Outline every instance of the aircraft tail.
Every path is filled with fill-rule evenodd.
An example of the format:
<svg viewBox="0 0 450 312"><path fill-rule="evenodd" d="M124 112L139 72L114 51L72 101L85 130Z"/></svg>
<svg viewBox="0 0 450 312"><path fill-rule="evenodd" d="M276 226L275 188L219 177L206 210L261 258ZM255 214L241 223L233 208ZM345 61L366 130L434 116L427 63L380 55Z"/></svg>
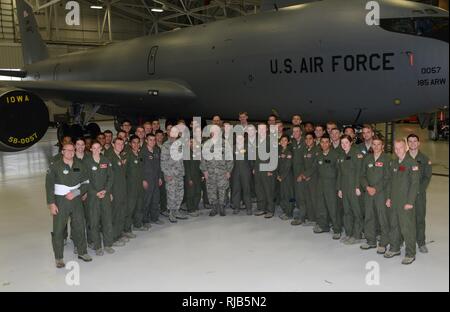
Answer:
<svg viewBox="0 0 450 312"><path fill-rule="evenodd" d="M17 15L19 23L20 32L22 44L22 51L24 64L30 64L39 61L43 60L49 57L48 49L39 32L39 30L32 7L24 0L16 0L17 11Z"/></svg>

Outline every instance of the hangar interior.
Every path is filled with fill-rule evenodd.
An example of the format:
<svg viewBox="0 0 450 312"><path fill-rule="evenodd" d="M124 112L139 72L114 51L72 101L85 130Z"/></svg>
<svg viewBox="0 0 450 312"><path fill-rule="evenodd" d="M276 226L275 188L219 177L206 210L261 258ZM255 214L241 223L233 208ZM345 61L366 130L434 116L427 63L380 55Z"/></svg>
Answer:
<svg viewBox="0 0 450 312"><path fill-rule="evenodd" d="M423 129L416 123L395 123L395 137L402 137L413 132L423 138L423 150L433 162L433 176L428 193L427 232L430 253L426 255L417 254L418 259L412 266L402 267L397 260L383 260L374 253L362 252L358 246L345 247L332 241L327 234L314 235L308 227L299 228L290 226L278 218L268 221L260 218L244 216L230 216L210 220L205 212L198 218L173 226L168 223L151 229L112 256L105 256L88 264L81 263L81 285L76 287L65 285L66 270L54 272L50 239L51 219L45 205L44 180L49 156L56 153L56 130L50 128L43 140L28 150L16 153L0 152L0 246L0 291L93 291L100 290L139 291L350 291L386 291L449 290L449 258L448 171L449 161L448 140L430 140L428 129ZM41 33L52 56L96 47L145 35L151 36L163 32L238 16L259 13L261 0L78 0L81 12L79 25L67 26L67 0L28 0L36 13ZM0 69L17 69L23 66L20 36L15 8L15 0L0 0ZM380 261L381 283L377 286L370 286L365 283L368 261ZM95 115L102 129L115 129L110 116ZM49 104L51 120L66 114L66 109ZM448 0L417 0L448 10ZM76 259L70 242L66 247L65 256L69 259ZM385 124L379 124L377 128L385 132ZM0 80L13 78L0 76Z"/></svg>

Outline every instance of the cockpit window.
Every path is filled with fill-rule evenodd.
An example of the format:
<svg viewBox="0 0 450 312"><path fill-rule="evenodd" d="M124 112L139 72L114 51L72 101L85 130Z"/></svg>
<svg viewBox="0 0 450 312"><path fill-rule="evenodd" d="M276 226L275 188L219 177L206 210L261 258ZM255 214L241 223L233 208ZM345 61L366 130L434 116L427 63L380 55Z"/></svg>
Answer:
<svg viewBox="0 0 450 312"><path fill-rule="evenodd" d="M415 17L413 18L396 18L380 19L380 25L384 30L395 32L425 37L432 38L444 41L448 43L449 41L449 36L448 17Z"/></svg>

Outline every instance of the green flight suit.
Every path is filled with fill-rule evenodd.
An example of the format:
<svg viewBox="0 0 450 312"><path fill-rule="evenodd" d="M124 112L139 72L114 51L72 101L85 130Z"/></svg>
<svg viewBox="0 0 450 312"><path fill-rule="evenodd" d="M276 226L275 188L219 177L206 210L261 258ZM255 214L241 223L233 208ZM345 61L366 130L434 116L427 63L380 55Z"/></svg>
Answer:
<svg viewBox="0 0 450 312"><path fill-rule="evenodd" d="M259 153L259 149L265 149L268 154L270 150L270 144L267 140L258 141L256 149L256 159L253 163L254 172L255 180L255 190L257 198L257 210L265 212L274 214L275 210L274 202L275 180L275 169L271 171L262 171L261 165L270 163L270 157L266 160L261 160Z"/></svg>
<svg viewBox="0 0 450 312"><path fill-rule="evenodd" d="M73 240L79 255L87 254L87 246L85 230L85 223L84 212L81 197L87 192L88 176L85 166L78 160L74 157L72 166L65 164L62 158L55 161L50 165L46 175L46 189L47 205L56 204L59 210L57 215L53 216L53 223L52 242L55 259L63 259L64 243L64 234L69 218L71 219L71 229ZM74 199L70 200L66 199L64 195L56 195L57 186L73 187L78 186L76 190L71 191L77 195Z"/></svg>
<svg viewBox="0 0 450 312"><path fill-rule="evenodd" d="M337 197L337 207L339 223L341 226L341 230L344 223L344 214L343 201L341 198ZM333 150L339 155L344 152L340 144L336 147L334 147L333 141L331 144L331 149ZM338 161L339 163L339 158Z"/></svg>
<svg viewBox="0 0 450 312"><path fill-rule="evenodd" d="M135 216L143 210L144 202L143 175L142 177L143 159L139 153L135 154L131 149L126 154L125 171L126 169L126 184L127 192L126 196L127 204L127 209L125 215L124 231L127 233L132 233L132 225L133 225ZM158 213L159 216L159 210Z"/></svg>
<svg viewBox="0 0 450 312"><path fill-rule="evenodd" d="M292 165L293 161L293 153L289 145L284 149L279 145L278 158L278 166L276 172L276 177L282 180L277 182L279 182L280 199L280 206L285 215L292 219L293 214L294 190L294 181Z"/></svg>
<svg viewBox="0 0 450 312"><path fill-rule="evenodd" d="M388 215L388 211L386 205L386 192L390 177L390 163L391 159L387 154L383 153L376 160L374 154L368 154L364 159L362 163L360 185L366 191L363 193L364 199L365 216L364 221L364 231L368 246L377 246L377 224L380 224L380 246L385 247L389 244L389 236L390 228ZM376 193L374 196L370 196L365 188L372 187L376 189Z"/></svg>
<svg viewBox="0 0 450 312"><path fill-rule="evenodd" d="M402 162L397 158L391 162L391 177L388 188L388 198L391 199L391 217L390 224L391 228L390 237L390 250L394 252L400 251L400 247L403 237L406 247L406 257L415 257L416 251L416 207L405 211L404 206L407 204L414 205L417 199L417 196L420 190L420 171L417 162L407 153Z"/></svg>
<svg viewBox="0 0 450 312"><path fill-rule="evenodd" d="M141 228L142 224L147 224L151 222L158 222L160 213L161 213L160 202L161 197L160 192L159 181L163 179L160 163L160 149L156 147L151 151L146 145L140 150L140 156L142 160L142 175L141 179L148 183L148 188L143 191L143 204L141 205L141 209L137 210L135 214L135 221L134 225Z"/></svg>
<svg viewBox="0 0 450 312"><path fill-rule="evenodd" d="M251 190L253 163L249 158L248 150L244 148L237 148L235 145L234 150L234 165L231 177L232 203L233 209L236 211L240 209L241 205L241 200L243 201L247 211L250 214L252 211Z"/></svg>
<svg viewBox="0 0 450 312"><path fill-rule="evenodd" d="M364 141L363 141L358 144L353 144L352 147L357 149L356 150L363 155L363 160L367 157L373 153L372 148L367 148L367 147ZM362 219L365 220L365 196L366 190L363 188L361 188L361 193L363 193L359 197L360 206ZM363 227L363 231L361 232L365 233L365 222L364 220ZM376 215L375 220L375 222L378 223L378 218ZM377 229L379 230L379 224L376 224ZM374 212L377 213L377 211Z"/></svg>
<svg viewBox="0 0 450 312"><path fill-rule="evenodd" d="M112 165L109 159L102 155L101 154L98 164L91 155L85 157L84 162L86 168L89 175L89 181L87 203L88 210L90 215L88 225L88 233L90 233L95 250L102 249L102 239L103 241L103 247L111 247L113 243L112 214L111 194L113 183L113 176ZM105 197L101 199L97 197L97 193L104 190L106 191Z"/></svg>
<svg viewBox="0 0 450 312"><path fill-rule="evenodd" d="M303 184L303 195L300 204L306 208L300 209L306 211L306 219L310 221L315 222L317 218L316 217L317 210L316 205L317 178L317 175L314 170L314 166L315 160L319 153L319 148L315 145L310 148L306 146L304 152L303 170L301 173L306 176L308 180L303 180L299 183Z"/></svg>
<svg viewBox="0 0 450 312"><path fill-rule="evenodd" d="M111 148L105 152L105 156L109 159L112 165L113 174L114 180L113 178L112 196L113 194L112 207L112 214L113 236L114 241L116 241L122 237L125 229L125 219L127 208L127 194L126 171L126 155L122 154L118 156L115 152L113 148Z"/></svg>
<svg viewBox="0 0 450 312"><path fill-rule="evenodd" d="M419 151L415 159L419 166L420 176L420 186L418 195L415 204L416 220L416 227L417 243L420 248L426 244L426 238L425 234L426 226L426 202L427 204L426 195L427 189L432 177L432 171L431 162L426 155Z"/></svg>
<svg viewBox="0 0 450 312"><path fill-rule="evenodd" d="M361 239L363 224L360 205L359 198L356 194L356 189L360 187L360 174L362 162L364 156L352 147L348 153L342 152L339 157L338 164L338 190L342 191L343 198L344 218L344 228L347 236L357 239Z"/></svg>
<svg viewBox="0 0 450 312"><path fill-rule="evenodd" d="M88 245L93 243L91 232L89 227L90 217L90 213L88 209L88 206L87 199L82 201L84 213L85 223L86 234L87 240ZM76 158L86 166L86 164L85 162L87 158L90 154L90 152L85 152L85 153L82 159L80 158L75 154L74 158L75 157Z"/></svg>
<svg viewBox="0 0 450 312"><path fill-rule="evenodd" d="M293 137L290 144L291 148L293 157L292 165L294 184L294 191L295 199L297 210L297 214L294 213L294 219L300 219L302 222L305 221L306 212L306 208L304 204L301 203L304 201L304 190L303 192L304 185L302 182L298 182L297 179L302 173L304 170L304 155L306 147L303 139L297 141Z"/></svg>
<svg viewBox="0 0 450 312"><path fill-rule="evenodd" d="M167 198L166 187L164 179L164 177L162 174L162 184L159 189L160 199L160 213L167 213L168 215L167 202ZM159 151L160 154L162 145L157 145L157 147Z"/></svg>
<svg viewBox="0 0 450 312"><path fill-rule="evenodd" d="M314 163L314 168L317 174L317 189L316 193L317 223L323 231L329 231L329 226L330 220L333 227L333 232L336 234L341 233L342 229L342 224L339 215L337 197L337 174L338 159L339 155L337 151L330 149L326 155L321 150L317 156Z"/></svg>
<svg viewBox="0 0 450 312"><path fill-rule="evenodd" d="M186 207L188 212L190 213L198 211L198 207L200 202L202 189L202 179L203 175L200 169L200 162L199 155L195 155L197 159L194 159L194 153L191 149L190 160L183 160L185 171L184 182L186 202Z"/></svg>

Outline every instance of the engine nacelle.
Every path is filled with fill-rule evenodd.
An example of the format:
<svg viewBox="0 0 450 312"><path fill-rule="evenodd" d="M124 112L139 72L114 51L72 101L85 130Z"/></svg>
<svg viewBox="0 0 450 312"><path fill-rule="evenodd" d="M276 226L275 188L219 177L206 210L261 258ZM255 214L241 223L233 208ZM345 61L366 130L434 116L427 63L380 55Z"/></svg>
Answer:
<svg viewBox="0 0 450 312"><path fill-rule="evenodd" d="M15 88L0 88L0 151L11 152L17 152L29 148L40 140L45 134L49 125L49 112L47 107L43 100L31 92Z"/></svg>

